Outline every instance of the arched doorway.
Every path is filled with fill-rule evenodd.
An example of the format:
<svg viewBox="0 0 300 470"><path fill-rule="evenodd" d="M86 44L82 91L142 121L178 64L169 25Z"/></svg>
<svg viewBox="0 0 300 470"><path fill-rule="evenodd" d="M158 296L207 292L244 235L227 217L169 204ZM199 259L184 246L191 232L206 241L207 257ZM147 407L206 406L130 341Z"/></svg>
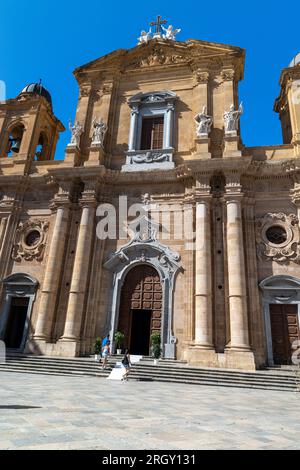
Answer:
<svg viewBox="0 0 300 470"><path fill-rule="evenodd" d="M29 326L33 303L34 302L38 285L38 281L29 275L22 273L16 273L9 276L2 281L5 288L5 295L0 314L0 339L4 341L7 349L16 349L22 351L25 346L29 330Z"/></svg>
<svg viewBox="0 0 300 470"><path fill-rule="evenodd" d="M266 337L267 343L268 361L269 365L278 364L276 365L292 364L293 343L300 340L300 280L291 276L275 275L265 279L259 284L263 292L263 297Z"/></svg>
<svg viewBox="0 0 300 470"><path fill-rule="evenodd" d="M153 332L161 330L163 293L159 273L151 266L143 264L131 269L126 276L122 287L120 301L118 330L125 332L125 346L129 349L132 354L149 355L150 351L150 337Z"/></svg>

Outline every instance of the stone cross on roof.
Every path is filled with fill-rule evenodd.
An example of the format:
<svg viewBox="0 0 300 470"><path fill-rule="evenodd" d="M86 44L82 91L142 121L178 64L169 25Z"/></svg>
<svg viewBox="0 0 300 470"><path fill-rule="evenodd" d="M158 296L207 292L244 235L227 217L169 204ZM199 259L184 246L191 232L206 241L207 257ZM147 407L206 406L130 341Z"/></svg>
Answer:
<svg viewBox="0 0 300 470"><path fill-rule="evenodd" d="M167 20L162 20L160 15L158 15L155 22L151 22L150 25L151 26L156 26L156 30L155 33L153 37L157 36L161 37L162 30L161 26L164 24L167 24Z"/></svg>
<svg viewBox="0 0 300 470"><path fill-rule="evenodd" d="M167 20L162 20L162 16L158 15L156 21L150 23L150 29L147 33L145 30L141 31L141 35L138 39L138 45L148 43L152 39L158 39L169 40L176 41L176 36L182 29L174 29L171 24L167 29L163 25L167 24ZM152 33L151 28L153 25L156 29L154 33Z"/></svg>

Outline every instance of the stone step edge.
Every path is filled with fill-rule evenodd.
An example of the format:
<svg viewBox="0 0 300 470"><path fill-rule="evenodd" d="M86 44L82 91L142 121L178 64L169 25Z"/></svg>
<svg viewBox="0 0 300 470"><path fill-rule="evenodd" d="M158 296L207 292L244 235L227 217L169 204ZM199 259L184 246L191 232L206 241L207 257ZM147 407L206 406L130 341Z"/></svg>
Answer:
<svg viewBox="0 0 300 470"><path fill-rule="evenodd" d="M225 383L221 381L209 380L200 381L194 380L186 380L182 378L175 378L167 379L163 377L155 377L157 378L150 380L154 382L175 383L196 385L218 386L235 388L252 389L266 390L275 391L287 391L296 392L298 391L296 387L285 387L275 386L271 387L263 386L263 384L248 384L231 382L229 383ZM68 377L80 377L84 376L83 374L51 372L45 371L34 371L30 370L25 372L29 374L40 375L48 375ZM18 369L11 368L7 369L1 369L7 372L18 373L26 373ZM85 376L103 378L107 379L107 376L99 374L85 374ZM130 380L141 381L149 381L149 379L145 379L145 377L135 378L137 377L131 377Z"/></svg>
<svg viewBox="0 0 300 470"><path fill-rule="evenodd" d="M139 374L131 374L131 377L137 380L161 381L165 381L189 383L196 383L200 384L207 383L222 383L226 385L234 384L232 385L257 386L262 386L267 389L276 388L280 387L286 389L297 388L297 384L283 384L276 382L271 383L237 380L222 380L212 377L204 377L202 380L198 378L155 376L147 376ZM0 367L0 371L14 371L23 373L48 374L70 376L74 375L81 376L97 376L105 378L110 374L108 373L102 372L79 372L43 369L38 368L33 370L16 367Z"/></svg>
<svg viewBox="0 0 300 470"><path fill-rule="evenodd" d="M158 365L147 364L143 364L141 360L141 362L135 365L135 367L157 367L161 369L169 370L172 369L179 372L184 371L204 371L208 373L225 374L230 374L246 376L246 375L256 377L273 377L277 375L272 372L272 374L269 374L263 371L242 371L234 369L213 368L193 367L188 366L184 367L179 366L179 367L168 365L163 365L163 363L159 363ZM41 356L26 356L26 358L23 357L19 362L27 363L33 359L35 363L36 362L40 361L49 363L62 364L64 361L66 365L75 364L81 367L84 366L88 366L97 365L96 361L81 360L76 358L66 359L59 358L59 360L56 358ZM284 373L282 371L277 377L291 377L295 373L293 370ZM8 362L12 362L12 357L8 357ZM111 362L111 365L115 365L115 362Z"/></svg>
<svg viewBox="0 0 300 470"><path fill-rule="evenodd" d="M220 372L216 374L211 371L205 371L197 369L197 374L194 370L186 369L182 370L167 369L155 366L151 367L147 366L144 367L139 365L132 368L132 371L147 374L151 373L155 374L159 373L160 375L165 374L169 375L176 373L184 376L188 376L192 374L198 377L221 377L227 380L233 380L231 379L251 381L250 380L274 382L275 381L288 382L297 380L297 378L291 375L286 377L271 375L253 375L251 376L243 374L238 375L225 372L224 373ZM7 365L17 366L23 368L27 368L31 366L35 368L44 369L51 369L60 370L67 369L65 365L55 363L48 364L38 363L32 364L31 362L19 361L9 361L4 364ZM97 364L81 364L76 367L71 368L75 371L82 372L86 371L91 373L91 370L99 369L100 371L101 366ZM112 370L114 364L108 364L109 370Z"/></svg>

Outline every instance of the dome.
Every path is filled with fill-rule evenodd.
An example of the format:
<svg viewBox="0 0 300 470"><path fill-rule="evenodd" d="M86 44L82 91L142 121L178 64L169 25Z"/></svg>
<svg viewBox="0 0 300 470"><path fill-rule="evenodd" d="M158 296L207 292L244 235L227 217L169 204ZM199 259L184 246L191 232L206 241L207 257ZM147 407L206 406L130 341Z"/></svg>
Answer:
<svg viewBox="0 0 300 470"><path fill-rule="evenodd" d="M43 96L49 103L52 107L52 101L50 93L41 85L37 83L33 83L28 85L21 91L20 95L21 94L26 93L31 93Z"/></svg>
<svg viewBox="0 0 300 470"><path fill-rule="evenodd" d="M294 67L300 64L300 51L293 59L290 63L289 66L290 67Z"/></svg>

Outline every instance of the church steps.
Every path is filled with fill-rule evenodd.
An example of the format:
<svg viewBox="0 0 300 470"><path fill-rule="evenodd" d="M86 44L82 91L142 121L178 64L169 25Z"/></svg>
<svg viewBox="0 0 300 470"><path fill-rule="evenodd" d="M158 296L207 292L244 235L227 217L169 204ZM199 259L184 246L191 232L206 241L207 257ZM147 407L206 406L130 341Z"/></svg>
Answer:
<svg viewBox="0 0 300 470"><path fill-rule="evenodd" d="M98 377L105 378L109 375L110 371L105 371L104 373L98 372L100 373L90 372L84 372L84 373L73 371L68 372L64 370L63 371L57 370L48 370L36 368L22 368L13 366L5 367L5 368L0 366L0 372L2 371L7 372L35 374L36 375L43 375L66 376L81 376Z"/></svg>
<svg viewBox="0 0 300 470"><path fill-rule="evenodd" d="M205 368L193 366L189 366L183 362L178 363L171 360L167 362L164 359L154 366L153 359L147 357L142 359L139 363L135 363L132 368L129 376L130 380L139 380L201 385L263 389L268 390L295 391L297 388L297 383L295 370L291 369L249 372L227 369ZM94 361L94 357L78 358L69 358L38 356L14 354L10 353L7 358L7 362L0 364L0 371L66 376L88 376L107 377L115 363L121 360L121 356L110 356L107 370L102 370L100 364Z"/></svg>
<svg viewBox="0 0 300 470"><path fill-rule="evenodd" d="M264 382L270 382L277 381L283 383L294 383L296 378L292 374L286 377L270 375L266 375L262 376L258 374L257 375L253 374L249 375L233 374L223 370L218 373L210 372L202 370L201 369L197 371L187 369L186 371L180 370L169 370L157 368L144 368L140 366L134 366L131 372L138 374L151 374L155 377L161 375L174 375L178 374L182 377L188 376L189 377L212 377L225 379L232 380L236 380Z"/></svg>
<svg viewBox="0 0 300 470"><path fill-rule="evenodd" d="M256 384L254 383L246 384L242 382L230 382L226 383L222 381L214 380L203 380L191 379L187 380L182 378L175 378L157 377L152 381L159 382L165 382L172 383L187 384L207 386L218 386L234 388L257 389L279 391L285 391L296 392L296 386L281 386L276 384L272 385ZM130 380L139 380L143 381L143 380L147 381L145 377L138 379L135 377L131 377Z"/></svg>
<svg viewBox="0 0 300 470"><path fill-rule="evenodd" d="M243 379L243 378L226 377L226 375L222 376L206 375L202 375L182 374L175 377L174 378L174 374L160 373L162 374L154 374L150 372L141 372L131 371L131 379L144 380L162 380L183 381L189 383L196 383L203 384L208 382L212 382L216 384L231 385L241 385L253 387L258 387L262 386L265 388L281 387L285 389L292 388L290 389L294 390L296 386L294 380L287 381L273 380L258 380L247 378Z"/></svg>
<svg viewBox="0 0 300 470"><path fill-rule="evenodd" d="M175 366L165 366L160 363L157 365L153 365L153 360L151 365L145 364L144 365L142 361L135 365L133 369L147 370L151 370L155 373L159 371L179 373L182 374L188 373L199 374L211 375L222 376L247 378L256 379L268 379L272 380L274 376L277 377L281 380L285 379L290 380L294 376L294 372L283 374L275 374L267 372L261 371L251 372L234 370L230 369L193 367L189 366L179 368Z"/></svg>
<svg viewBox="0 0 300 470"><path fill-rule="evenodd" d="M16 371L24 373L33 373L59 375L68 375L93 376L97 376L106 377L111 373L111 368L102 371L101 369L97 370L90 368L92 369L79 370L75 368L72 370L68 368L52 367L48 367L32 365L28 365L26 366L15 363L8 363L4 364L0 364L0 371Z"/></svg>

